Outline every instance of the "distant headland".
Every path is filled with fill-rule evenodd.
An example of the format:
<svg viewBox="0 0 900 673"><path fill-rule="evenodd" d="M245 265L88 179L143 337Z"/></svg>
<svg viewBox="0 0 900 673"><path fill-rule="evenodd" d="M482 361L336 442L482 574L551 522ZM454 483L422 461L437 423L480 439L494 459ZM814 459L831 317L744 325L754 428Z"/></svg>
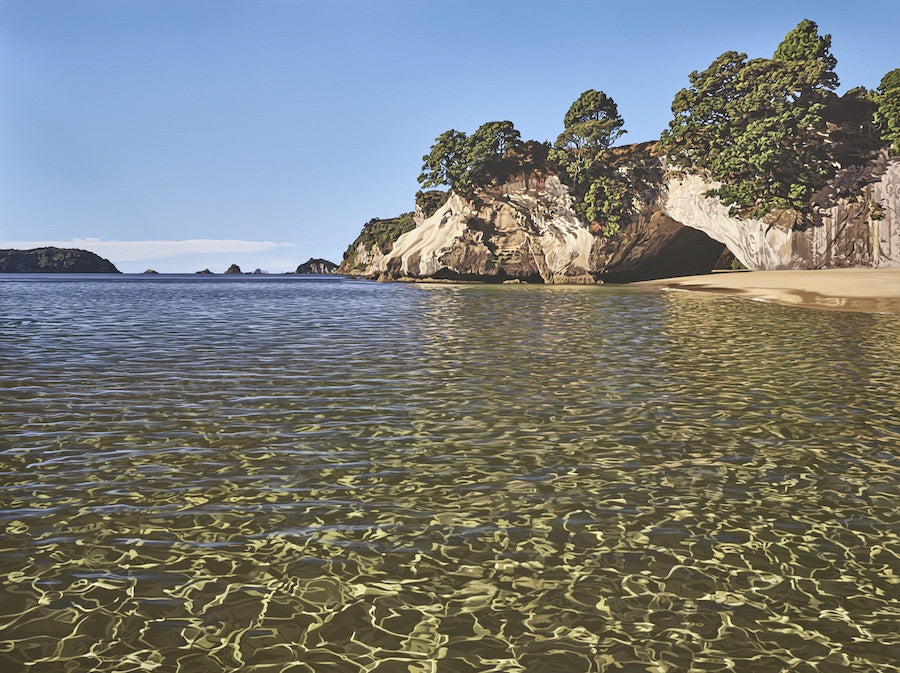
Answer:
<svg viewBox="0 0 900 673"><path fill-rule="evenodd" d="M92 252L81 249L66 249L54 247L44 247L26 250L6 249L0 250L0 273L107 273L116 274L121 273L112 262Z"/></svg>

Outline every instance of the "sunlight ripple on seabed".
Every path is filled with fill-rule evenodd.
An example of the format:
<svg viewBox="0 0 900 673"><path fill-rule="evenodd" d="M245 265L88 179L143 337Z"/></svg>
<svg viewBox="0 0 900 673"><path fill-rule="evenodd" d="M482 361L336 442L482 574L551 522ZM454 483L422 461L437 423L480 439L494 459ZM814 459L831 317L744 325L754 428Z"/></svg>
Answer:
<svg viewBox="0 0 900 673"><path fill-rule="evenodd" d="M898 671L898 454L900 439L900 316L825 313L703 295L590 288L416 286L273 280L251 283L55 283L0 285L0 435L0 503L0 669L13 671L505 671L743 672Z"/></svg>

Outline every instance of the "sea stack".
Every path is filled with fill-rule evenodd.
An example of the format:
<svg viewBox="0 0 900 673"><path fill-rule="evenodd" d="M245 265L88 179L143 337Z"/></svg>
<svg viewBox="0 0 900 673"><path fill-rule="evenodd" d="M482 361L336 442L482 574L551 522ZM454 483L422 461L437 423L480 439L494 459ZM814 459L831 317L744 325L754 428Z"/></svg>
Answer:
<svg viewBox="0 0 900 673"><path fill-rule="evenodd" d="M331 274L336 272L338 265L328 260L320 258L311 258L306 262L300 264L295 271L296 274Z"/></svg>

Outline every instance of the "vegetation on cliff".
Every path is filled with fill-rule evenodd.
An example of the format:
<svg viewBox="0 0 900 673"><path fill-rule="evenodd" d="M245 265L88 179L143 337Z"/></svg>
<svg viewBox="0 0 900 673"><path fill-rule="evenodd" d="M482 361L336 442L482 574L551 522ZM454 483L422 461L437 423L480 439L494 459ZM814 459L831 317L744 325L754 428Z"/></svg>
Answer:
<svg viewBox="0 0 900 673"><path fill-rule="evenodd" d="M731 50L718 57L707 69L689 74L690 85L677 93L672 105L674 117L659 143L670 164L701 171L723 185L713 192L740 214L760 217L776 209L791 209L801 214L812 209L811 196L846 165L863 162L886 140L900 153L900 69L888 73L874 93L859 87L839 98L833 91L838 84L830 35L820 35L815 21L803 20L784 37L771 58L748 59L748 55ZM634 157L609 151L626 130L615 101L602 91L590 89L582 93L565 114L564 127L553 145L523 139L510 121L484 123L472 136L453 129L440 134L424 159L419 181L426 187L443 185L464 195L528 172L558 174L576 199L576 210L596 232L612 237L634 216L634 200L642 189L640 176L636 175Z"/></svg>
<svg viewBox="0 0 900 673"><path fill-rule="evenodd" d="M686 169L699 169L723 184L713 192L740 214L761 217L776 209L792 209L802 214L811 210L810 197L842 168L839 158L859 159L860 148L873 149L878 143L873 127L873 107L866 102L864 89L853 89L840 98L832 92L838 84L830 35L819 35L816 23L805 19L787 34L771 58L748 59L745 53L730 51L721 54L707 69L689 74L690 86L677 92L672 107L674 118L662 135L661 146L670 163Z"/></svg>
<svg viewBox="0 0 900 673"><path fill-rule="evenodd" d="M900 154L900 67L887 73L883 78L878 88L873 92L871 97L876 106L874 114L874 120L881 132L881 138L891 144L893 154Z"/></svg>
<svg viewBox="0 0 900 673"><path fill-rule="evenodd" d="M340 270L350 272L358 266L358 256L361 248L368 254L374 249L383 254L388 253L397 239L403 234L415 227L414 213L408 212L393 218L373 218L365 224L361 233L348 247L343 256L343 260L340 266Z"/></svg>
<svg viewBox="0 0 900 673"><path fill-rule="evenodd" d="M582 93L570 107L564 118L564 130L558 137L550 154L576 199L576 211L586 220L594 224L597 232L609 236L617 232L631 213L630 185L625 173L609 151L613 142L626 132L615 101L603 92L591 89Z"/></svg>
<svg viewBox="0 0 900 673"><path fill-rule="evenodd" d="M108 260L99 256L92 252L80 249L70 249L51 247L46 247L27 250L6 249L0 251L0 273L120 273L118 269Z"/></svg>
<svg viewBox="0 0 900 673"><path fill-rule="evenodd" d="M463 132L451 129L439 135L427 155L423 156L423 168L418 180L425 187L436 187L445 186L459 193L469 195L477 189L504 183L517 174L525 175L546 170L548 161L549 144L535 141L522 141L519 132L510 121L492 121L482 125L470 136Z"/></svg>
<svg viewBox="0 0 900 673"><path fill-rule="evenodd" d="M763 218L786 229L803 229L822 223L822 213L839 201L868 203L862 215L872 221L884 216L881 204L862 193L885 172L887 147L900 155L900 69L889 71L874 92L858 86L838 97L837 59L831 54L831 36L820 34L816 23L805 19L787 33L770 58L751 58L737 51L725 51L704 70L690 73L688 86L677 93L672 104L673 118L658 142L616 146L626 127L615 100L600 89L587 89L570 105L555 143L524 139L511 121L493 121L480 125L471 135L453 128L439 135L424 158L415 202L425 217L433 215L454 191L474 204L509 198L509 184L542 185L553 174L566 185L578 217L593 233L608 240L623 236L626 228L645 221L666 180L664 170L674 168L720 184L708 194L718 196L732 216ZM345 254L345 270L360 249L389 253L395 239L415 226L410 213L397 218L371 220Z"/></svg>
<svg viewBox="0 0 900 673"><path fill-rule="evenodd" d="M433 189L431 190L420 190L416 192L415 199L416 204L421 210L423 214L426 218L430 216L446 203L449 197L449 191Z"/></svg>

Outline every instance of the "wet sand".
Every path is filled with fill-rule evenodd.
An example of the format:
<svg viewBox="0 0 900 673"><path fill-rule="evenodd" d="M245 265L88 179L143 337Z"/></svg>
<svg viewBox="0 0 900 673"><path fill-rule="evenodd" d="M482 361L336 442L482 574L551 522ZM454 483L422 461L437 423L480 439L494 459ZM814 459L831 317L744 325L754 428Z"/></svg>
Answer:
<svg viewBox="0 0 900 673"><path fill-rule="evenodd" d="M661 287L669 289L712 292L737 295L773 303L811 308L865 312L900 313L900 269L830 269L826 270L806 270L718 272L706 275L681 277L642 282L636 285Z"/></svg>

